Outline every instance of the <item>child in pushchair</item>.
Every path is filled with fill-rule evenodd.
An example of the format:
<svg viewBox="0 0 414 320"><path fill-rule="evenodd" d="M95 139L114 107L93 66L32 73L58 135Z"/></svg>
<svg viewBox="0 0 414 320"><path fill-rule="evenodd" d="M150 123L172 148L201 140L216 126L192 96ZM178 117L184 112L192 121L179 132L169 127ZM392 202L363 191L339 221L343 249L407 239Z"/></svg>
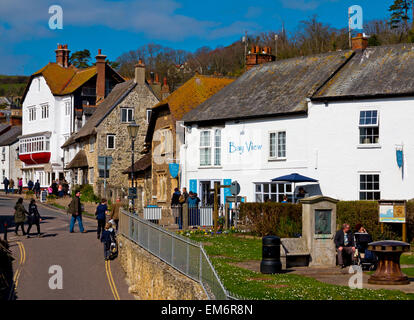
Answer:
<svg viewBox="0 0 414 320"><path fill-rule="evenodd" d="M375 270L377 265L377 258L373 252L368 249L368 244L372 242L372 238L361 225L357 225L357 231L354 235L355 239L356 249L357 264L362 267L363 270Z"/></svg>

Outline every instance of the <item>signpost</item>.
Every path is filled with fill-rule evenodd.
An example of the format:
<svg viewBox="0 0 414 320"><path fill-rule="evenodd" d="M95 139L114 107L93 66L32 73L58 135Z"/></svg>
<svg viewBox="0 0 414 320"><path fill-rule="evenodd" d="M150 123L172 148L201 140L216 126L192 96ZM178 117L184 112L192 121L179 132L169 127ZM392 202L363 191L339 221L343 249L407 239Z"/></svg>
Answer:
<svg viewBox="0 0 414 320"><path fill-rule="evenodd" d="M379 222L381 223L381 227L382 233L384 229L383 227L385 223L397 223L402 224L402 238L405 243L407 239L406 230L406 209L407 201L403 200L380 200L379 203Z"/></svg>
<svg viewBox="0 0 414 320"><path fill-rule="evenodd" d="M133 187L135 188L129 188L128 195L128 199L136 199L138 198L137 193L137 188Z"/></svg>
<svg viewBox="0 0 414 320"><path fill-rule="evenodd" d="M237 207L237 200L241 197L237 197L241 190L239 183L235 180L230 186L228 185L222 185L218 183L214 183L214 189L208 191L214 192L214 203L213 214L214 228L216 233L218 230L218 196L220 192L221 189L230 189L231 192L236 201L236 209Z"/></svg>

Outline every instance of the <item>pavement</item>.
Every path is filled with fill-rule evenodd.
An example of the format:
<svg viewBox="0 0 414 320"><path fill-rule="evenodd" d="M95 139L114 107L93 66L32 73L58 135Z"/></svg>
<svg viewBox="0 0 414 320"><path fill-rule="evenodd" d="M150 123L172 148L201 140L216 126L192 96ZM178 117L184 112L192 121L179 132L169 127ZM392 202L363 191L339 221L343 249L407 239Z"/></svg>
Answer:
<svg viewBox="0 0 414 320"><path fill-rule="evenodd" d="M0 196L0 233L3 238L4 221L8 223L8 240L14 259L13 265L15 289L13 298L19 300L134 300L134 296L128 293L128 286L125 273L122 269L118 260L105 262L104 257L103 244L97 239L96 228L96 221L83 216L83 224L88 233L80 233L77 223L75 227L75 233L69 233L70 216L57 209L53 209L38 203L39 212L43 219L40 226L42 237L36 238L36 225L31 228L32 237L20 236L15 236L13 219L15 198ZM61 269L62 288L52 288L59 284L58 278ZM24 204L27 210L28 204L26 200Z"/></svg>

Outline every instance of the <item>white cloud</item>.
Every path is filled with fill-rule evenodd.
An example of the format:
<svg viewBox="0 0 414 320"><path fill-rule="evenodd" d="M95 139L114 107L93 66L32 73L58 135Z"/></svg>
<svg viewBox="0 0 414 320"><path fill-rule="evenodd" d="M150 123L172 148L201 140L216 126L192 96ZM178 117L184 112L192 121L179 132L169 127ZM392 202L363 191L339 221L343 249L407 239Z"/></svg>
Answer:
<svg viewBox="0 0 414 320"><path fill-rule="evenodd" d="M63 10L63 29L73 27L105 26L117 30L122 30L144 34L149 37L167 40L183 40L190 37L197 37L210 36L216 28L222 28L221 24L214 21L198 20L194 18L176 13L181 4L174 0L155 0L151 1L143 0L111 1L99 0L62 0L60 4ZM31 38L53 36L53 31L48 29L49 14L48 9L51 4L50 0L1 0L0 11L0 21L6 22L11 28L4 33L0 34L0 38L6 38L11 41L20 41ZM236 30L229 25L226 30ZM220 36L218 32L213 33Z"/></svg>
<svg viewBox="0 0 414 320"><path fill-rule="evenodd" d="M309 11L317 9L319 7L325 3L330 2L336 2L340 0L281 0L282 5L286 8L305 11Z"/></svg>

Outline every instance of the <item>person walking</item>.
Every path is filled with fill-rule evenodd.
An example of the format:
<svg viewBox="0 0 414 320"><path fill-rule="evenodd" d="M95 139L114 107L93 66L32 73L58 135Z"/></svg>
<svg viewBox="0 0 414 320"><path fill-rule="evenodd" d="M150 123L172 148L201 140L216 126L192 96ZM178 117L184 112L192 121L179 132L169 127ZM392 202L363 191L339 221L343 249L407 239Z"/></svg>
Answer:
<svg viewBox="0 0 414 320"><path fill-rule="evenodd" d="M113 243L114 243L116 247L116 243L115 232L112 225L109 221L105 226L105 228L102 233L101 240L104 246L104 254L105 260L109 260L110 259L111 251L111 247Z"/></svg>
<svg viewBox="0 0 414 320"><path fill-rule="evenodd" d="M51 188L52 186L52 191L55 196L58 196L58 180L54 181L53 181L52 185Z"/></svg>
<svg viewBox="0 0 414 320"><path fill-rule="evenodd" d="M77 221L79 225L80 232L82 233L86 233L86 231L83 226L82 219L82 207L80 198L81 194L79 190L75 190L75 196L70 203L68 209L68 213L72 214L70 225L70 233L74 233L74 226L76 222Z"/></svg>
<svg viewBox="0 0 414 320"><path fill-rule="evenodd" d="M15 227L15 231L16 237L18 234L18 228L21 227L24 236L26 233L24 229L24 224L26 220L26 214L28 214L23 204L23 198L19 198L14 208L15 210L14 217Z"/></svg>
<svg viewBox="0 0 414 320"><path fill-rule="evenodd" d="M34 184L32 180L30 179L28 183L28 190L31 191L33 190Z"/></svg>
<svg viewBox="0 0 414 320"><path fill-rule="evenodd" d="M36 203L36 199L32 199L29 205L29 209L28 216L29 214L28 221L29 225L26 234L27 232L27 238L30 238L30 232L32 225L36 225L37 229L37 236L39 237L41 236L40 227L40 223L42 220L39 213Z"/></svg>
<svg viewBox="0 0 414 320"><path fill-rule="evenodd" d="M23 178L18 178L18 193L21 194L22 194L23 184Z"/></svg>
<svg viewBox="0 0 414 320"><path fill-rule="evenodd" d="M9 183L10 183L8 179L7 178L6 176L3 181L5 194L8 194L9 192Z"/></svg>
<svg viewBox="0 0 414 320"><path fill-rule="evenodd" d="M59 183L58 188L58 197L61 198L63 197L63 187L62 183Z"/></svg>
<svg viewBox="0 0 414 320"><path fill-rule="evenodd" d="M12 177L10 180L10 187L9 185L12 194L14 194L14 185L15 183Z"/></svg>
<svg viewBox="0 0 414 320"><path fill-rule="evenodd" d="M37 180L34 186L34 191L37 199L39 199L40 198L41 188L39 180Z"/></svg>
<svg viewBox="0 0 414 320"><path fill-rule="evenodd" d="M65 198L68 195L69 191L69 185L67 181L66 180L65 178L62 184L63 188L63 194Z"/></svg>
<svg viewBox="0 0 414 320"><path fill-rule="evenodd" d="M106 219L106 214L108 210L107 204L107 200L106 199L102 199L96 210L95 214L97 221L98 225L97 226L97 239L100 239L101 233L105 229Z"/></svg>
<svg viewBox="0 0 414 320"><path fill-rule="evenodd" d="M116 200L116 204L115 202L112 206L110 217L110 219L114 221L116 225L116 229L118 232L119 224L119 216L120 210L122 206L121 199L118 197Z"/></svg>

